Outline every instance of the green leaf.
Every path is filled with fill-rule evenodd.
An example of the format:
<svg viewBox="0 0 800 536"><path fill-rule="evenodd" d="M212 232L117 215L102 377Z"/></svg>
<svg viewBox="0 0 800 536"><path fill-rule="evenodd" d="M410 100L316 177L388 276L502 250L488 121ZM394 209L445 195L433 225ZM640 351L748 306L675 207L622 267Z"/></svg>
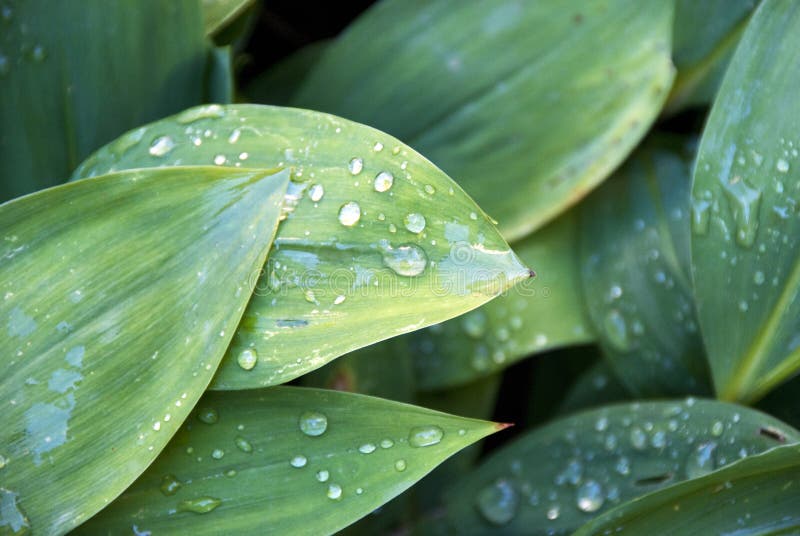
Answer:
<svg viewBox="0 0 800 536"><path fill-rule="evenodd" d="M447 518L456 533L493 533L542 535L570 533L591 518L615 505L675 482L700 476L739 459L800 438L800 433L767 415L740 406L712 401L688 399L684 402L675 401L638 403L605 407L562 419L526 434L508 446L495 452L482 466L455 484L448 502ZM658 529L636 534L661 534Z"/></svg>
<svg viewBox="0 0 800 536"><path fill-rule="evenodd" d="M0 201L56 184L69 175L81 160L98 147L133 127L202 102L207 50L203 38L202 22L196 0L117 2L90 0L82 2L51 2L47 0L28 0L3 4L3 31L0 35L0 174Z"/></svg>
<svg viewBox="0 0 800 536"><path fill-rule="evenodd" d="M581 205L581 240L580 253L583 287L590 315L605 353L618 377L632 393L642 396L696 394L710 393L710 380L695 316L689 267L690 211L690 157L681 139L657 138L647 141L617 174Z"/></svg>
<svg viewBox="0 0 800 536"><path fill-rule="evenodd" d="M110 169L172 165L183 163L259 167L290 166L295 169L286 200L286 220L280 227L274 247L233 344L212 387L219 389L251 388L286 382L357 348L450 318L479 306L529 274L494 227L491 221L457 185L426 159L392 137L371 128L325 114L303 110L253 105L197 107L134 131L96 153L79 168L75 176L84 177Z"/></svg>
<svg viewBox="0 0 800 536"><path fill-rule="evenodd" d="M499 218L502 235L509 241L523 237L574 204L609 174L638 142L657 115L672 83L673 69L669 58L673 2L654 2L645 10L637 0L613 0L601 3L572 2L465 2L457 0L430 3L389 0L372 7L332 44L308 76L292 105L334 113L387 131L416 148L451 175L489 213Z"/></svg>
<svg viewBox="0 0 800 536"><path fill-rule="evenodd" d="M553 348L590 342L594 337L585 310L580 284L580 275L576 250L577 228L574 212L570 212L540 231L515 245L515 249L523 262L536 266L537 278L511 289L501 297L461 317L429 328L411 337L409 345L412 349L418 386L422 389L431 390L466 383L480 377L490 375L532 354Z"/></svg>
<svg viewBox="0 0 800 536"><path fill-rule="evenodd" d="M233 21L248 9L255 0L202 0L201 5L202 9L203 21L206 35L214 35Z"/></svg>
<svg viewBox="0 0 800 536"><path fill-rule="evenodd" d="M208 63L205 83L206 91L206 101L225 104L233 102L234 98L234 85L232 65L232 52L230 46L217 47L212 45L209 49Z"/></svg>
<svg viewBox="0 0 800 536"><path fill-rule="evenodd" d="M4 373L0 383L0 400L5 400L0 438L3 498L2 518L12 517L12 534L23 525L38 533L63 533L87 519L125 489L156 457L206 388L235 331L274 234L289 172L178 167L165 170L133 170L59 186L0 205L0 294L1 356Z"/></svg>
<svg viewBox="0 0 800 536"><path fill-rule="evenodd" d="M579 410L587 409L618 402L630 400L632 396L621 382L617 379L616 375L607 360L603 359L596 363L577 377L559 405L558 412L563 415L575 412Z"/></svg>
<svg viewBox="0 0 800 536"><path fill-rule="evenodd" d="M322 40L307 45L273 66L265 72L258 76L244 87L242 91L249 101L262 104L285 105L289 104L293 96L310 70L330 45L331 40Z"/></svg>
<svg viewBox="0 0 800 536"><path fill-rule="evenodd" d="M757 2L753 0L677 0L675 8L675 19L673 35L673 60L677 69L677 77L665 107L665 113L671 114L689 107L709 104L713 101L726 69Z"/></svg>
<svg viewBox="0 0 800 536"><path fill-rule="evenodd" d="M800 302L797 298L800 287L800 221L797 217L797 181L800 174L799 144L800 108L797 98L800 71L786 67L800 63L800 3L767 0L757 10L732 61L709 118L701 142L693 183L692 262L699 318L717 393L722 399L753 401L800 370L800 346L798 342Z"/></svg>
<svg viewBox="0 0 800 536"><path fill-rule="evenodd" d="M624 504L589 523L576 532L576 536L604 534L655 534L684 535L713 534L760 535L797 534L800 530L800 512L797 507L800 500L800 445L786 445L743 460L703 477L678 484Z"/></svg>
<svg viewBox="0 0 800 536"><path fill-rule="evenodd" d="M133 525L140 531L204 534L239 533L330 534L365 515L406 489L454 452L499 429L502 425L451 416L422 408L359 395L312 389L276 387L270 389L206 394L198 406L197 419L190 419L152 466L119 499L81 529L86 534L123 533Z"/></svg>

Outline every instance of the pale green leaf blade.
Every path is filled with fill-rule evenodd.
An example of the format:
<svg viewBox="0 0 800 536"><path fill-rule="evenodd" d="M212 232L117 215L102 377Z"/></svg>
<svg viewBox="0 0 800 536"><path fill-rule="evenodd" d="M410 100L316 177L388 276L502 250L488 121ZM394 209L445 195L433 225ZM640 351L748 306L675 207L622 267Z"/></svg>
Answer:
<svg viewBox="0 0 800 536"><path fill-rule="evenodd" d="M262 278L213 387L222 389L258 387L286 382L354 349L447 319L477 307L530 274L502 238L490 220L459 187L421 155L384 133L334 116L303 110L254 105L198 107L131 132L96 153L76 171L78 178L111 169L200 163L247 167L291 166L295 172L286 198L286 221L281 225ZM162 152L158 141L169 140L169 150Z"/></svg>
<svg viewBox="0 0 800 536"><path fill-rule="evenodd" d="M515 244L515 250L523 262L536 268L537 278L510 289L504 295L461 317L433 326L409 337L409 345L413 354L417 384L422 390L434 390L466 383L494 373L532 354L559 347L590 342L594 339L593 329L585 312L576 247L578 231L576 214L572 210L533 235Z"/></svg>
<svg viewBox="0 0 800 536"><path fill-rule="evenodd" d="M684 139L663 137L648 140L617 173L581 205L581 235L580 258L583 287L590 315L605 353L617 376L632 393L642 396L660 396L710 393L710 380L694 307L689 267L691 156Z"/></svg>
<svg viewBox="0 0 800 536"><path fill-rule="evenodd" d="M214 35L227 26L250 7L254 0L202 0L201 5L202 9L203 21L206 35Z"/></svg>
<svg viewBox="0 0 800 536"><path fill-rule="evenodd" d="M787 445L745 459L704 477L678 484L624 504L589 523L576 532L576 536L596 535L613 533L626 535L657 534L668 536L693 536L699 534L734 534L739 536L800 534L800 445Z"/></svg>
<svg viewBox="0 0 800 536"><path fill-rule="evenodd" d="M172 436L209 383L233 335L275 231L289 173L200 167L128 171L55 187L0 205L0 327L0 355L4 373L0 383L0 399L4 400L3 425L0 430L3 500L13 497L14 511L25 517L24 524L38 533L63 533L91 516L126 488L146 468Z"/></svg>
<svg viewBox="0 0 800 536"><path fill-rule="evenodd" d="M155 534L177 532L201 535L227 533L295 534L330 534L365 515L412 485L453 453L502 427L498 424L457 417L400 403L353 394L305 388L277 387L260 390L207 393L198 406L198 415L206 421L212 409L216 418L213 425L191 417L157 461L115 502L81 529L87 534L124 532L135 524L139 531L148 530ZM309 430L320 435L307 435L301 429L310 412L323 416ZM220 503L205 515L191 511L205 496L207 506ZM181 485L167 486L173 480Z"/></svg>
<svg viewBox="0 0 800 536"><path fill-rule="evenodd" d="M0 38L0 202L63 181L93 151L133 127L203 102L203 86L207 52L198 0L143 0L135 2L109 2L105 0L90 0L78 2L51 2L47 0L28 0L3 3Z"/></svg>
<svg viewBox="0 0 800 536"><path fill-rule="evenodd" d="M528 433L495 453L478 469L456 483L448 500L447 518L455 532L543 535L571 533L591 518L621 503L678 481L698 477L740 459L800 438L799 432L767 415L744 407L713 401L688 399L684 401L647 402L609 406L561 419Z"/></svg>
<svg viewBox="0 0 800 536"><path fill-rule="evenodd" d="M393 0L378 3L357 20L323 53L292 104L333 113L386 130L420 151L458 181L488 213L501 220L499 226L506 240L515 240L531 232L579 200L614 169L642 137L658 113L672 83L673 71L670 57L673 2L652 2L643 10L640 1L581 2L459 1L432 2Z"/></svg>
<svg viewBox="0 0 800 536"><path fill-rule="evenodd" d="M797 183L800 172L798 153L800 121L797 87L800 83L800 70L788 67L800 63L800 3L767 0L755 12L732 61L705 128L694 173L693 204L692 262L699 319L718 396L730 400L755 400L800 370L800 348L797 337L800 302L797 298L800 287L800 221L797 217Z"/></svg>

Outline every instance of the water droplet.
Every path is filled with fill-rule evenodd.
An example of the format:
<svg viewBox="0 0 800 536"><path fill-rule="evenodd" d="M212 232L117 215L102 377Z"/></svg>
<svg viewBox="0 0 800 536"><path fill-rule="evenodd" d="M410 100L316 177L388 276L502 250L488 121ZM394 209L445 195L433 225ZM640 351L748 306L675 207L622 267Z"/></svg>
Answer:
<svg viewBox="0 0 800 536"><path fill-rule="evenodd" d="M170 136L161 136L154 139L151 144L148 151L150 155L160 157L165 155L171 151L175 147L175 143Z"/></svg>
<svg viewBox="0 0 800 536"><path fill-rule="evenodd" d="M552 521L558 519L558 518L560 514L560 510L558 506L552 506L547 510L546 515L547 519Z"/></svg>
<svg viewBox="0 0 800 536"><path fill-rule="evenodd" d="M345 226L352 227L358 222L361 216L361 210L359 204L353 201L341 205L338 217L340 223Z"/></svg>
<svg viewBox="0 0 800 536"><path fill-rule="evenodd" d="M399 275L409 277L419 276L425 270L428 260L424 251L418 246L411 244L407 244L396 247L386 246L383 249L383 261L385 265Z"/></svg>
<svg viewBox="0 0 800 536"><path fill-rule="evenodd" d="M343 295L339 295L334 299L333 304L335 305L339 305L345 301L346 299L347 298Z"/></svg>
<svg viewBox="0 0 800 536"><path fill-rule="evenodd" d="M663 449L666 445L666 433L660 430L654 433L651 438L651 444L653 448Z"/></svg>
<svg viewBox="0 0 800 536"><path fill-rule="evenodd" d="M241 436L237 436L234 441L237 448L243 452L248 453L252 452L253 448L250 442L245 438Z"/></svg>
<svg viewBox="0 0 800 536"><path fill-rule="evenodd" d="M730 181L722 183L737 227L736 238L738 244L743 247L750 247L754 243L758 228L758 215L762 194L760 190L750 186L740 177L736 176Z"/></svg>
<svg viewBox="0 0 800 536"><path fill-rule="evenodd" d="M765 274L761 271L756 271L753 276L753 280L756 285L760 285L764 283L765 279Z"/></svg>
<svg viewBox="0 0 800 536"><path fill-rule="evenodd" d="M443 429L435 425L431 425L427 426L422 426L411 428L408 438L409 444L413 447L425 447L437 444L440 442L444 435Z"/></svg>
<svg viewBox="0 0 800 536"><path fill-rule="evenodd" d="M211 105L199 106L188 109L180 113L176 117L176 121L181 124L188 124L203 119L214 119L224 117L225 113L224 109L219 104L209 104ZM237 132L240 129L236 129Z"/></svg>
<svg viewBox="0 0 800 536"><path fill-rule="evenodd" d="M5 456L1 455L0 456L0 469L2 469L7 465L8 461L8 460Z"/></svg>
<svg viewBox="0 0 800 536"><path fill-rule="evenodd" d="M472 338L478 339L482 337L486 331L487 317L483 310L477 309L461 317L461 324L462 328L467 335Z"/></svg>
<svg viewBox="0 0 800 536"><path fill-rule="evenodd" d="M595 430L599 432L601 432L605 431L608 427L609 421L607 417L601 417L596 421L595 426Z"/></svg>
<svg viewBox="0 0 800 536"><path fill-rule="evenodd" d="M392 440L387 438L388 439L383 439L380 443L381 448L386 449L393 447L394 443Z"/></svg>
<svg viewBox="0 0 800 536"><path fill-rule="evenodd" d="M620 457L615 465L615 470L620 474L624 476L630 474L630 462L628 458L624 457Z"/></svg>
<svg viewBox="0 0 800 536"><path fill-rule="evenodd" d="M470 219L474 221L477 220L477 214L474 212L470 212L469 217Z"/></svg>
<svg viewBox="0 0 800 536"><path fill-rule="evenodd" d="M378 142L376 142L373 147L373 151L375 152L379 152L383 150L384 147L382 143Z"/></svg>
<svg viewBox="0 0 800 536"><path fill-rule="evenodd" d="M319 202L323 198L324 194L324 187L320 184L315 184L310 188L309 193L310 199L314 202Z"/></svg>
<svg viewBox="0 0 800 536"><path fill-rule="evenodd" d="M296 455L298 456L294 456L290 461L290 464L292 467L299 468L305 467L307 463L307 459L305 456L301 455Z"/></svg>
<svg viewBox="0 0 800 536"><path fill-rule="evenodd" d="M178 506L178 510L191 512L201 514L209 513L219 506L222 501L216 498L208 496L203 496L195 499L181 501Z"/></svg>
<svg viewBox="0 0 800 536"><path fill-rule="evenodd" d="M699 445L690 453L686 460L685 467L686 476L690 479L696 478L711 473L715 468L714 452L717 446L715 442L707 442Z"/></svg>
<svg viewBox="0 0 800 536"><path fill-rule="evenodd" d="M171 474L166 474L162 479L160 486L160 491L166 496L170 496L175 494L181 488L182 484L175 476Z"/></svg>
<svg viewBox="0 0 800 536"><path fill-rule="evenodd" d="M407 466L406 462L404 459L400 459L395 462L394 466L397 472L404 472Z"/></svg>
<svg viewBox="0 0 800 536"><path fill-rule="evenodd" d="M503 525L508 523L515 517L519 504L519 495L509 481L505 479L501 479L482 489L477 496L476 503L478 509L485 519L491 523L497 525Z"/></svg>
<svg viewBox="0 0 800 536"><path fill-rule="evenodd" d="M776 167L777 171L781 173L786 173L788 172L790 167L788 161L782 158L781 158L777 160Z"/></svg>
<svg viewBox="0 0 800 536"><path fill-rule="evenodd" d="M716 437L720 437L723 434L724 430L724 424L720 421L715 421L712 425L711 430L711 434Z"/></svg>
<svg viewBox="0 0 800 536"><path fill-rule="evenodd" d="M342 489L340 485L336 484L330 484L328 488L327 495L328 499L337 500L341 499L342 495Z"/></svg>
<svg viewBox="0 0 800 536"><path fill-rule="evenodd" d="M421 214L417 213L411 213L406 215L404 219L404 224L407 230L413 233L418 233L422 232L425 228L426 224L426 219Z"/></svg>
<svg viewBox="0 0 800 536"><path fill-rule="evenodd" d="M302 432L308 436L316 437L322 435L327 429L328 424L327 417L322 413L314 411L309 411L303 413L300 417L299 422L299 426Z"/></svg>
<svg viewBox="0 0 800 536"><path fill-rule="evenodd" d="M350 160L348 164L348 169L352 175L358 175L363 169L363 159L355 157Z"/></svg>
<svg viewBox="0 0 800 536"><path fill-rule="evenodd" d="M319 482L326 482L329 478L329 471L325 470L318 470L315 476L316 478Z"/></svg>
<svg viewBox="0 0 800 536"><path fill-rule="evenodd" d="M645 433L639 427L634 427L630 433L630 440L631 444L634 448L638 450L642 450L646 447L647 437Z"/></svg>
<svg viewBox="0 0 800 536"><path fill-rule="evenodd" d="M373 183L373 187L376 192L386 192L392 187L394 179L393 175L389 172L385 171L382 171L375 176Z"/></svg>
<svg viewBox="0 0 800 536"><path fill-rule="evenodd" d="M434 195L436 191L436 190L432 185L428 184L427 183L424 187L425 192L430 195Z"/></svg>
<svg viewBox="0 0 800 536"><path fill-rule="evenodd" d="M239 366L243 369L248 371L253 369L256 365L258 361L258 357L256 351L253 349L248 348L241 351L237 357L237 362Z"/></svg>
<svg viewBox="0 0 800 536"><path fill-rule="evenodd" d="M213 162L216 165L221 166L225 164L227 160L227 159L224 155L220 154L219 154L214 157Z"/></svg>
<svg viewBox="0 0 800 536"><path fill-rule="evenodd" d="M615 348L620 351L628 351L630 348L630 340L628 334L627 325L623 316L617 309L611 309L606 314L604 320L604 326L609 343Z"/></svg>
<svg viewBox="0 0 800 536"><path fill-rule="evenodd" d="M46 58L46 51L42 45L36 45L32 51L32 56L33 60L37 62L43 62Z"/></svg>
<svg viewBox="0 0 800 536"><path fill-rule="evenodd" d="M365 454L369 454L375 451L376 450L376 446L374 444L370 443L366 443L366 444L361 445L358 449L360 453Z"/></svg>
<svg viewBox="0 0 800 536"><path fill-rule="evenodd" d="M598 511L602 507L604 500L603 490L599 483L593 480L589 480L578 488L576 496L576 502L578 507L581 511L589 513Z"/></svg>
<svg viewBox="0 0 800 536"><path fill-rule="evenodd" d="M155 431L160 431L161 427L161 422L159 421L157 421L153 423L152 428Z"/></svg>
<svg viewBox="0 0 800 536"><path fill-rule="evenodd" d="M217 448L212 451L211 456L214 459L219 460L223 458L225 454L224 450Z"/></svg>
<svg viewBox="0 0 800 536"><path fill-rule="evenodd" d="M215 424L218 420L218 415L217 411L212 408L201 408L198 412L197 416L199 420L207 424Z"/></svg>
<svg viewBox="0 0 800 536"><path fill-rule="evenodd" d="M692 199L692 214L691 227L693 232L698 235L703 235L708 232L710 216L711 201L704 199Z"/></svg>

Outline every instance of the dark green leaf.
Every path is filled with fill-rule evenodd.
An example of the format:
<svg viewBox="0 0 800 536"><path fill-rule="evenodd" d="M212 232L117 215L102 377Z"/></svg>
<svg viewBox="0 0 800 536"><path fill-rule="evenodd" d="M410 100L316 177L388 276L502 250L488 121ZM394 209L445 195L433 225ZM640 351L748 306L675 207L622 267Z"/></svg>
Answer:
<svg viewBox="0 0 800 536"><path fill-rule="evenodd" d="M409 143L458 180L486 211L501 219L499 226L505 238L512 241L529 233L576 202L609 174L638 142L660 110L674 76L670 58L672 2L651 2L645 10L638 0L613 0L606 2L441 1L437 2L390 0L375 4L329 47L305 81L292 105L332 112L380 128Z"/></svg>
<svg viewBox="0 0 800 536"><path fill-rule="evenodd" d="M274 66L250 82L242 91L249 100L256 103L279 105L287 105L310 70L330 44L327 39L309 44Z"/></svg>
<svg viewBox="0 0 800 536"><path fill-rule="evenodd" d="M248 9L255 0L202 0L201 4L205 31L206 35L212 35L217 33L233 21Z"/></svg>
<svg viewBox="0 0 800 536"><path fill-rule="evenodd" d="M800 433L767 415L743 407L712 401L688 399L684 403L676 401L626 404L598 409L557 421L523 436L509 446L497 451L477 470L456 483L448 502L448 520L456 532L543 535L569 534L592 517L615 505L675 482L700 476L739 459L800 438ZM663 534L658 529L637 534Z"/></svg>
<svg viewBox="0 0 800 536"><path fill-rule="evenodd" d="M632 393L647 396L710 393L710 382L694 309L689 267L690 212L689 208L690 158L680 140L660 138L649 141L626 163L624 167L581 206L581 266L584 291L590 314L602 346L616 374Z"/></svg>
<svg viewBox="0 0 800 536"><path fill-rule="evenodd" d="M630 400L632 397L626 388L617 378L608 361L603 359L577 377L573 384L566 393L559 406L559 413L568 414L580 410L592 408L613 403Z"/></svg>
<svg viewBox="0 0 800 536"><path fill-rule="evenodd" d="M267 389L207 394L198 405L197 419L190 419L154 464L119 499L81 529L84 534L123 533L135 524L136 530L162 533L223 534L330 534L365 515L408 488L454 452L499 429L502 425L451 416L422 408L359 395L311 389L276 387Z"/></svg>
<svg viewBox="0 0 800 536"><path fill-rule="evenodd" d="M221 389L250 388L286 382L354 349L447 319L479 306L529 274L486 216L460 188L422 156L385 133L334 116L303 110L252 105L198 107L136 130L97 152L79 168L75 176L88 176L110 169L199 163L255 167L290 166L295 169L286 200L286 221L282 224L258 287L213 387Z"/></svg>
<svg viewBox="0 0 800 536"><path fill-rule="evenodd" d="M126 488L149 465L179 427L212 378L241 317L274 234L290 172L177 167L163 170L134 170L55 187L0 205L0 324L5 329L0 341L3 375L0 384L0 398L4 403L0 438L1 518L15 535L23 525L43 534L63 533L90 517Z"/></svg>
<svg viewBox="0 0 800 536"><path fill-rule="evenodd" d="M206 101L224 104L233 102L234 96L234 81L233 79L231 49L229 46L219 47L212 46L209 50L208 64L206 75Z"/></svg>
<svg viewBox="0 0 800 536"><path fill-rule="evenodd" d="M692 258L699 318L717 393L722 399L753 401L798 372L800 365L800 302L797 298L800 287L800 220L798 216L798 179L800 175L800 102L797 98L800 70L790 67L800 64L800 3L781 0L767 0L757 10L732 61L705 128L695 169L693 189Z"/></svg>

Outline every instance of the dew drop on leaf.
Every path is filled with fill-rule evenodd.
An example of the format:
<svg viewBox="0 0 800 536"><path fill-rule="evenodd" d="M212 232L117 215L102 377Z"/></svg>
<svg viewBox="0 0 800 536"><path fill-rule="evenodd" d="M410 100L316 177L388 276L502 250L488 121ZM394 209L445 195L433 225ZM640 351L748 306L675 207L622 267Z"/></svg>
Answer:
<svg viewBox="0 0 800 536"><path fill-rule="evenodd" d="M333 500L337 500L341 499L342 495L342 489L340 485L336 484L330 484L328 488L327 494L328 498Z"/></svg>
<svg viewBox="0 0 800 536"><path fill-rule="evenodd" d="M316 437L322 435L327 429L328 424L327 417L322 413L314 411L306 411L300 417L299 422L299 426L302 432L308 436Z"/></svg>
<svg viewBox="0 0 800 536"><path fill-rule="evenodd" d="M444 433L442 429L435 425L431 425L427 426L422 426L411 428L408 438L409 444L413 447L425 447L437 444L442 440Z"/></svg>
<svg viewBox="0 0 800 536"><path fill-rule="evenodd" d="M222 500L209 496L204 496L193 499L181 501L178 506L178 510L202 514L208 513L214 510L221 504Z"/></svg>
<svg viewBox="0 0 800 536"><path fill-rule="evenodd" d="M383 248L383 262L386 266L399 275L403 276L412 277L420 275L425 270L428 261L427 256L423 250L417 246L412 244L406 244L396 247L385 245Z"/></svg>
<svg viewBox="0 0 800 536"><path fill-rule="evenodd" d="M515 517L519 504L519 495L509 481L505 479L500 479L482 489L477 496L476 503L479 511L486 520L495 525L503 525L508 523Z"/></svg>
<svg viewBox="0 0 800 536"><path fill-rule="evenodd" d="M363 159L355 157L349 161L348 165L348 169L352 175L358 175L363 169Z"/></svg>
<svg viewBox="0 0 800 536"><path fill-rule="evenodd" d="M418 213L410 213L404 217L404 224L407 230L413 233L419 233L423 231L426 226L426 220L424 216Z"/></svg>
<svg viewBox="0 0 800 536"><path fill-rule="evenodd" d="M373 187L375 191L380 193L388 191L392 187L394 179L393 175L389 172L385 171L381 171L381 172L377 174L373 182Z"/></svg>
<svg viewBox="0 0 800 536"><path fill-rule="evenodd" d="M341 224L345 226L352 227L360 220L361 214L361 210L359 204L353 201L341 205L339 212L338 219Z"/></svg>
<svg viewBox="0 0 800 536"><path fill-rule="evenodd" d="M576 504L581 511L589 513L598 511L602 506L604 501L603 489L600 484L593 480L589 480L578 488L576 496Z"/></svg>
<svg viewBox="0 0 800 536"><path fill-rule="evenodd" d="M148 151L150 155L159 157L163 156L167 154L174 148L175 144L170 136L161 136L154 139L150 146Z"/></svg>
<svg viewBox="0 0 800 536"><path fill-rule="evenodd" d="M219 417L217 411L212 408L201 408L197 415L199 420L204 423L209 424L213 424L217 422Z"/></svg>
<svg viewBox="0 0 800 536"><path fill-rule="evenodd" d="M294 456L290 461L290 464L292 467L299 468L305 467L307 463L307 459L305 456L301 455L296 455L298 456Z"/></svg>
<svg viewBox="0 0 800 536"><path fill-rule="evenodd" d="M237 357L237 363L242 369L247 371L251 370L256 366L258 359L256 351L253 349L248 348L241 351Z"/></svg>
<svg viewBox="0 0 800 536"><path fill-rule="evenodd" d="M163 477L159 488L163 495L168 496L174 495L181 488L182 484L173 474L168 474Z"/></svg>

